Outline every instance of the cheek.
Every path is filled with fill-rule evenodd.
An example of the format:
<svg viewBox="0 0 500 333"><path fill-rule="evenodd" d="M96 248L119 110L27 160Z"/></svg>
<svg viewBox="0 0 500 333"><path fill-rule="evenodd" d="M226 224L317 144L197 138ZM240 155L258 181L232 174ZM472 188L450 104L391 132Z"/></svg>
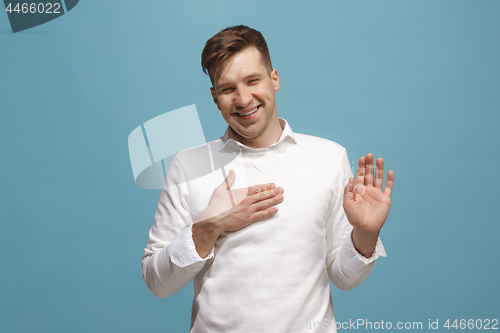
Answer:
<svg viewBox="0 0 500 333"><path fill-rule="evenodd" d="M223 113L229 113L229 111L231 108L231 104L228 98L223 97L218 99L218 104L219 110Z"/></svg>
<svg viewBox="0 0 500 333"><path fill-rule="evenodd" d="M261 93L264 97L265 95L267 99L273 99L274 97L275 90L276 88L273 82L268 82L263 88L261 92Z"/></svg>

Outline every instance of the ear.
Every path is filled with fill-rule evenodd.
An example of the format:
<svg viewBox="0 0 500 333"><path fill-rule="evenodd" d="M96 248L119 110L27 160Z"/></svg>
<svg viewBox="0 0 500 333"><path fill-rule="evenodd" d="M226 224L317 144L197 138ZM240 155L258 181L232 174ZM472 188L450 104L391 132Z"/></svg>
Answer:
<svg viewBox="0 0 500 333"><path fill-rule="evenodd" d="M280 88L280 84L279 77L278 73L276 69L273 69L271 73L271 77L273 84L275 93L276 92L278 92Z"/></svg>
<svg viewBox="0 0 500 333"><path fill-rule="evenodd" d="M217 94L214 88L212 86L210 89L212 97L214 102L217 106L218 110L219 108L219 106L217 98Z"/></svg>

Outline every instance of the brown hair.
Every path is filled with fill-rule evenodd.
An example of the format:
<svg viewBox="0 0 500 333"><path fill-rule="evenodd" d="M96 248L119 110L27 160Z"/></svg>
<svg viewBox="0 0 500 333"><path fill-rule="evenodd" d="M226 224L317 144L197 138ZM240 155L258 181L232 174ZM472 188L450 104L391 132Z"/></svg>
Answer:
<svg viewBox="0 0 500 333"><path fill-rule="evenodd" d="M229 57L251 46L255 47L260 53L265 66L271 71L273 69L267 44L262 34L258 31L243 25L238 25L224 29L209 39L206 43L202 53L201 65L204 73L209 76L213 86L214 80L220 64Z"/></svg>

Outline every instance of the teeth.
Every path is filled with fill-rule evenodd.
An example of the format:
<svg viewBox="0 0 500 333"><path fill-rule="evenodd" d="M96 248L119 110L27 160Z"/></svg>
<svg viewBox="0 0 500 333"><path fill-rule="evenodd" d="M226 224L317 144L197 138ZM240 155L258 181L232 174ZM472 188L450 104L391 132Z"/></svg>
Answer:
<svg viewBox="0 0 500 333"><path fill-rule="evenodd" d="M242 116L247 116L252 114L256 112L258 108L257 106L256 108L249 112L245 114L239 114Z"/></svg>

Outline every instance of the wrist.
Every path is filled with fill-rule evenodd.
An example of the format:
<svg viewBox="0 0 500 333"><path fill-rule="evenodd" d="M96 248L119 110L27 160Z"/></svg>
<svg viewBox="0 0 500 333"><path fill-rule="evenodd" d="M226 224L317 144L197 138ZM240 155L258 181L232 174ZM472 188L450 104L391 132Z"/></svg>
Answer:
<svg viewBox="0 0 500 333"><path fill-rule="evenodd" d="M353 227L353 229L352 233L357 235L358 237L363 239L366 240L377 240L379 236L380 230L368 230L363 228L357 227Z"/></svg>
<svg viewBox="0 0 500 333"><path fill-rule="evenodd" d="M204 258L208 255L215 244L222 231L219 224L211 219L208 220L197 222L192 225L192 236L195 247L198 254L201 258Z"/></svg>
<svg viewBox="0 0 500 333"><path fill-rule="evenodd" d="M196 235L197 237L200 236L207 239L212 238L218 238L219 236L223 231L221 225L217 222L219 221L215 221L212 219L205 219L207 220L196 222L194 223L192 227L193 236Z"/></svg>
<svg viewBox="0 0 500 333"><path fill-rule="evenodd" d="M373 253L375 249L378 240L379 232L368 231L356 228L354 228L351 234L351 238L354 246L357 251L362 255L368 259Z"/></svg>

